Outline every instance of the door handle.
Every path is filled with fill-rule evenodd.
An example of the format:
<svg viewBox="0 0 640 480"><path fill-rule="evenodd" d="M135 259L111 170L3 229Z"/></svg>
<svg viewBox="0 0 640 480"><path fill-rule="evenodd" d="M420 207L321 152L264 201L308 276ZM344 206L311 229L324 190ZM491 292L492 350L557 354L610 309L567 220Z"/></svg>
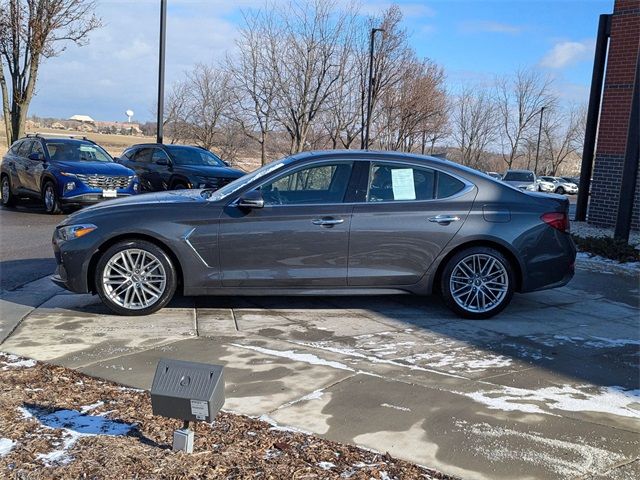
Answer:
<svg viewBox="0 0 640 480"><path fill-rule="evenodd" d="M428 218L429 222L436 223L437 223L441 225L447 225L451 223L451 222L455 222L460 220L460 217L455 215L439 215L431 217Z"/></svg>
<svg viewBox="0 0 640 480"><path fill-rule="evenodd" d="M315 225L330 227L336 225L344 223L344 219L340 219L329 217L325 217L321 218L312 220L312 223Z"/></svg>

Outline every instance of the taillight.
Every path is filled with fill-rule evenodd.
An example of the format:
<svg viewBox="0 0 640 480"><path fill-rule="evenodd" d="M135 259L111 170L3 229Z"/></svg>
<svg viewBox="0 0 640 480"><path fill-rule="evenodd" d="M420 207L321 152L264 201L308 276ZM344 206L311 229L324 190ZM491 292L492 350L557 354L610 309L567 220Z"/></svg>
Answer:
<svg viewBox="0 0 640 480"><path fill-rule="evenodd" d="M544 214L540 217L544 222L554 228L563 232L569 232L570 226L568 215L566 212L549 212Z"/></svg>

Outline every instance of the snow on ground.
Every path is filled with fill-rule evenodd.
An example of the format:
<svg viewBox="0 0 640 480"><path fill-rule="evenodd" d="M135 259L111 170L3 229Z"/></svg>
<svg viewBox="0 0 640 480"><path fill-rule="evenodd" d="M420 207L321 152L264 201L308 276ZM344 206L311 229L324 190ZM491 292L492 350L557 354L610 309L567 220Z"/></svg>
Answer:
<svg viewBox="0 0 640 480"><path fill-rule="evenodd" d="M17 442L10 440L12 439L4 438L0 438L0 457L2 457L6 455L11 452L11 450L15 447L16 443Z"/></svg>
<svg viewBox="0 0 640 480"><path fill-rule="evenodd" d="M60 409L52 412L46 409L30 406L18 408L24 419L33 419L46 429L63 429L62 441L56 443L58 448L46 454L38 454L37 458L41 460L45 465L50 466L56 464L65 464L73 460L68 452L79 439L86 436L104 435L115 436L127 435L133 429L134 425L105 418L101 416L90 416L75 410ZM94 404L91 408L97 408Z"/></svg>
<svg viewBox="0 0 640 480"><path fill-rule="evenodd" d="M597 387L586 385L576 386L564 385L560 387L553 386L536 389L528 389L504 386L498 386L491 390L468 392L454 392L473 399L491 409L507 411L519 411L527 413L539 413L553 415L557 414L548 410L571 412L593 412L640 419L640 390L626 390L619 386L603 387Z"/></svg>
<svg viewBox="0 0 640 480"><path fill-rule="evenodd" d="M551 467L560 478L573 478L602 470L624 459L623 455L618 454L592 446L586 439L579 439L572 441L546 438L536 431L522 432L509 428L492 426L487 423L469 425L466 421L458 421L454 424L474 442L477 449L490 460L501 463L522 462L546 469Z"/></svg>
<svg viewBox="0 0 640 480"><path fill-rule="evenodd" d="M578 252L576 259L576 266L585 268L607 274L628 274L635 275L640 274L640 262L630 262L622 263L614 260L584 252Z"/></svg>
<svg viewBox="0 0 640 480"><path fill-rule="evenodd" d="M581 222L571 221L571 232L572 234L582 238L593 237L608 237L612 238L614 235L614 228L596 227L598 226L591 225L586 222ZM640 231L630 231L629 243L637 248L640 248Z"/></svg>
<svg viewBox="0 0 640 480"><path fill-rule="evenodd" d="M0 370L7 370L11 368L30 368L36 366L36 361L29 359L25 359L12 354L6 354L0 352L0 358L5 359L0 361L4 366Z"/></svg>
<svg viewBox="0 0 640 480"><path fill-rule="evenodd" d="M527 335L525 338L529 339L548 347L555 347L568 344L577 345L581 347L585 347L601 349L620 348L632 345L640 346L640 340L636 339L618 338L610 338L598 336L588 336L552 335Z"/></svg>
<svg viewBox="0 0 640 480"><path fill-rule="evenodd" d="M254 351L265 354L279 357L310 364L326 366L342 370L354 371L355 370L341 363L322 359L312 354L304 353L297 353L291 350L284 351L269 349L261 347L249 345L244 345L232 343L233 346Z"/></svg>

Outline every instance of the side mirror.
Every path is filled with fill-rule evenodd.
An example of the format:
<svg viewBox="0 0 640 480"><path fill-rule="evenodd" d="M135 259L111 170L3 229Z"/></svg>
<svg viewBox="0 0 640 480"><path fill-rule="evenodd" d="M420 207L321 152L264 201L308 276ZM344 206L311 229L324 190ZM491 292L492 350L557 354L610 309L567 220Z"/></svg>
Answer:
<svg viewBox="0 0 640 480"><path fill-rule="evenodd" d="M34 152L34 153L29 154L28 158L31 160L36 161L44 161L44 156L42 153L38 153Z"/></svg>
<svg viewBox="0 0 640 480"><path fill-rule="evenodd" d="M223 165L227 165L225 166L229 167L231 166L230 163L224 160L221 161L225 164Z"/></svg>
<svg viewBox="0 0 640 480"><path fill-rule="evenodd" d="M253 190L242 195L237 202L237 206L241 208L253 209L260 208L264 208L264 200L259 190Z"/></svg>

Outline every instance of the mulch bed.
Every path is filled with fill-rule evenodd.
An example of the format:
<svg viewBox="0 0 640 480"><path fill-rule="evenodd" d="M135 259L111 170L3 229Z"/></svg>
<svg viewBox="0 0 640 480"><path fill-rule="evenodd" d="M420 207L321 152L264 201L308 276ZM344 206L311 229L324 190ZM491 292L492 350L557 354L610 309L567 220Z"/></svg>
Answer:
<svg viewBox="0 0 640 480"><path fill-rule="evenodd" d="M117 384L96 379L62 367L23 361L17 357L0 354L0 445L12 445L11 451L0 453L0 478L31 479L68 478L149 479L153 478L290 479L344 478L357 479L452 479L445 475L390 456L319 438L313 435L277 429L268 423L242 415L220 412L212 424L198 423L195 427L194 453L172 452L171 447L173 431L182 426L180 421L153 416L148 392L127 389ZM81 421L109 423L121 427L123 422L134 425L126 435L78 435L73 424L64 424L69 428L54 428L39 415L64 414L64 408L76 412Z"/></svg>

